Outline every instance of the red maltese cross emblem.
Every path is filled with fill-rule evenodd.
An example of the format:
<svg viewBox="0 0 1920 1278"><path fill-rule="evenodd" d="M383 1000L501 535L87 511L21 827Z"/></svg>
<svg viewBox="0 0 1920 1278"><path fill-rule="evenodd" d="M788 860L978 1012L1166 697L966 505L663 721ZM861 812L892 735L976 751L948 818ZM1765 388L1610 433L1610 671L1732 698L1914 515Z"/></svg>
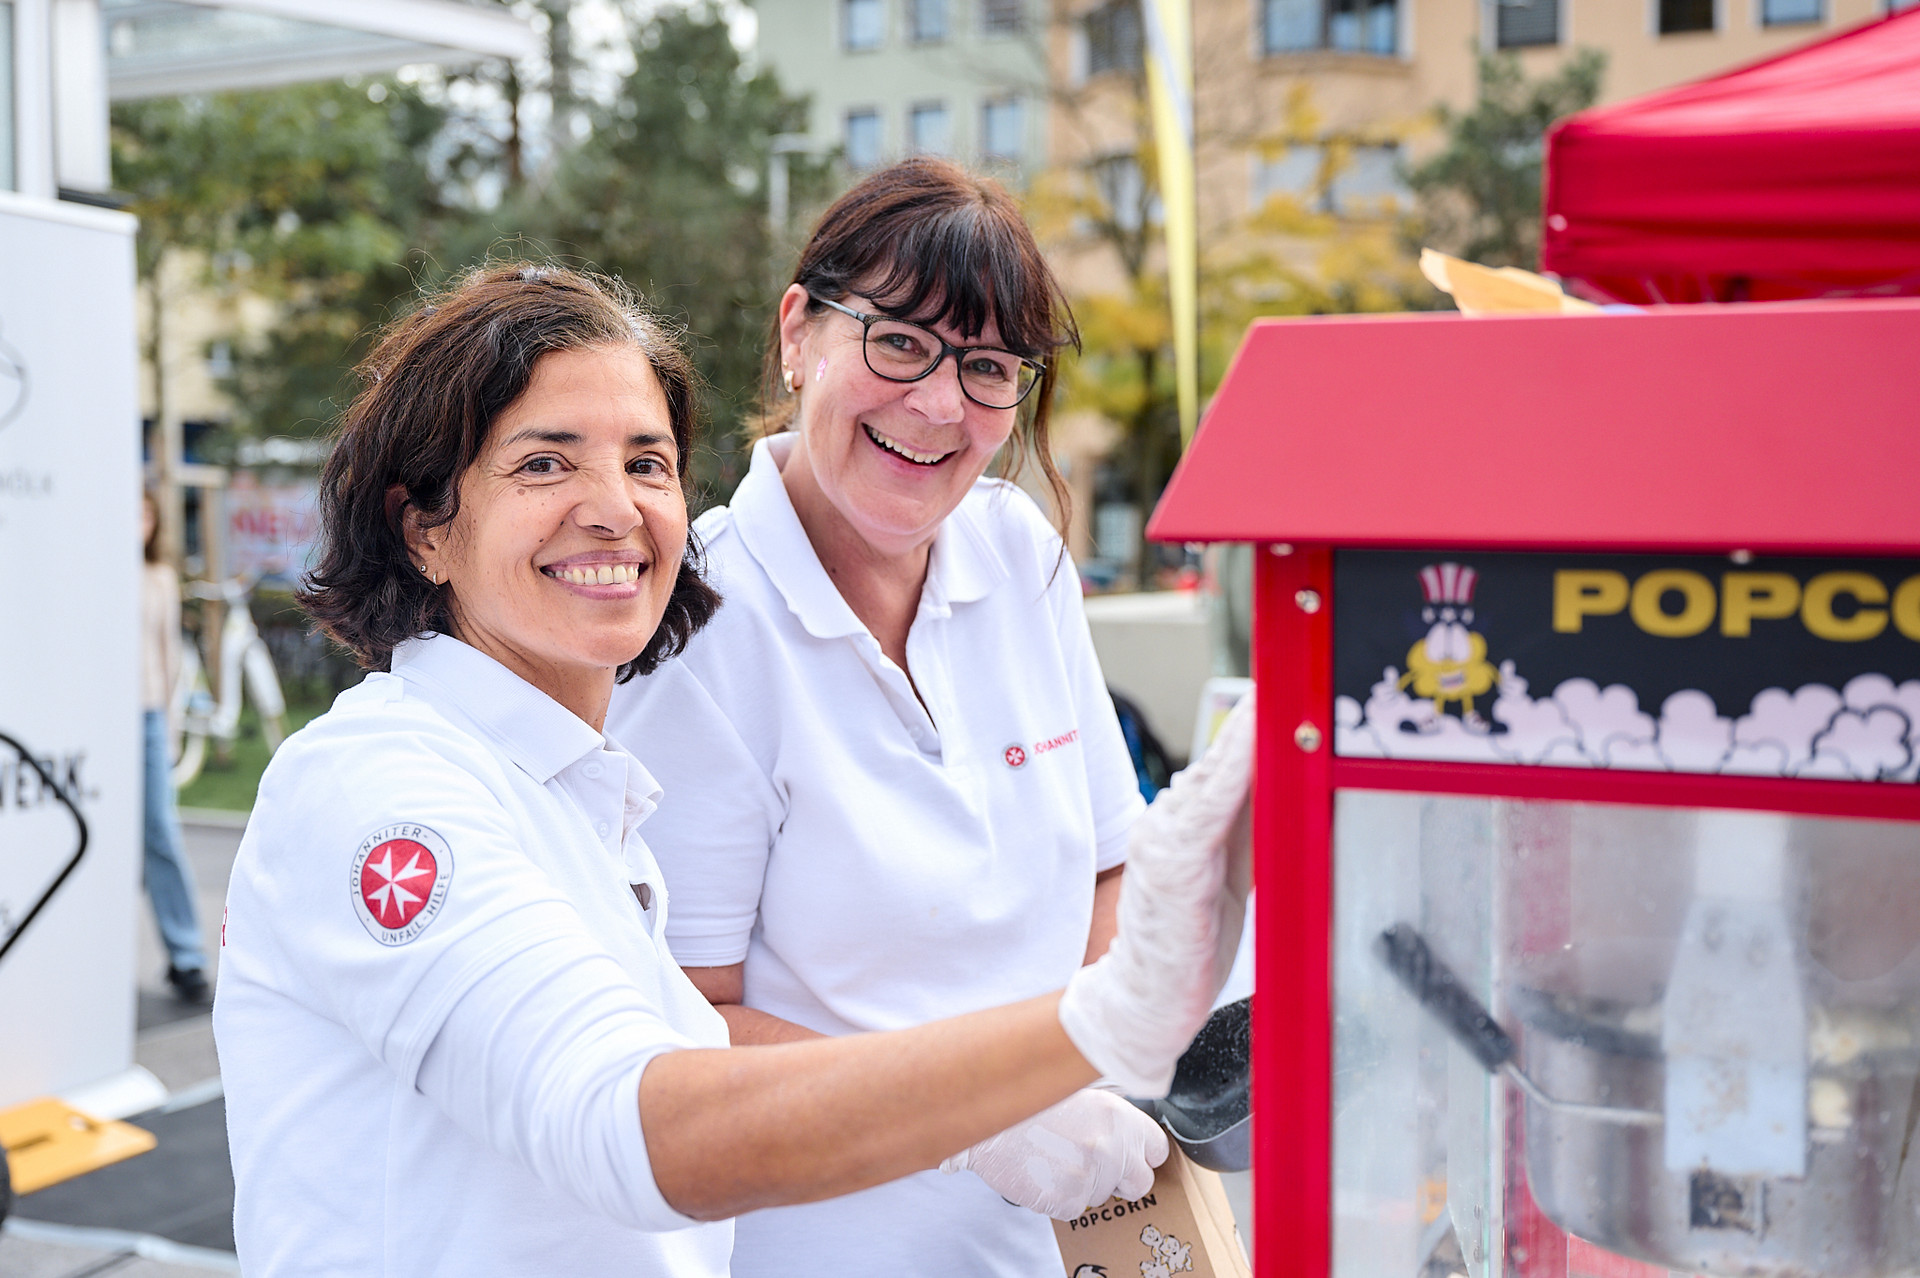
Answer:
<svg viewBox="0 0 1920 1278"><path fill-rule="evenodd" d="M1015 744L1006 747L1003 754L1004 761L1009 768L1017 769L1023 766L1027 761L1027 754L1022 746Z"/></svg>
<svg viewBox="0 0 1920 1278"><path fill-rule="evenodd" d="M414 823L398 823L373 832L359 845L354 856L351 879L354 907L368 933L381 945L396 946L416 939L443 907L453 871L451 852L444 839L431 829Z"/></svg>

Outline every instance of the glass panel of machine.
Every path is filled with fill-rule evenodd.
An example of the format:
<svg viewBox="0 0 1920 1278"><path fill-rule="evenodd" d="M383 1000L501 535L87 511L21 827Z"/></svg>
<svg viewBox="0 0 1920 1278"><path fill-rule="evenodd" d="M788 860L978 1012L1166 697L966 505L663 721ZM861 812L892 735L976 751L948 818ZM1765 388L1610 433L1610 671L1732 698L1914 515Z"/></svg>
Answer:
<svg viewBox="0 0 1920 1278"><path fill-rule="evenodd" d="M1920 562L1910 560L1352 551L1335 555L1336 752L1342 756L1900 782L1920 780Z"/></svg>
<svg viewBox="0 0 1920 1278"><path fill-rule="evenodd" d="M1762 1277L1904 1275L1920 1270L1920 1189L1907 1169L1920 1093L1920 835L1913 825L1736 812L1341 791L1335 815L1335 1274L1470 1274L1474 1278L1665 1278L1668 1273Z"/></svg>

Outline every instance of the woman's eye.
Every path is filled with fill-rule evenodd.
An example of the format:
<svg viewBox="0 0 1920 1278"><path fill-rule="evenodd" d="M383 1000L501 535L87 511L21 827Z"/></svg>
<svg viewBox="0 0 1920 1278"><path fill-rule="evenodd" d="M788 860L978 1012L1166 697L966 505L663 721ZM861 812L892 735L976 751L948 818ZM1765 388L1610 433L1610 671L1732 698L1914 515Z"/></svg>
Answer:
<svg viewBox="0 0 1920 1278"><path fill-rule="evenodd" d="M556 458L542 456L530 459L521 466L522 473L538 475L549 475L557 472L559 464Z"/></svg>
<svg viewBox="0 0 1920 1278"><path fill-rule="evenodd" d="M894 352L904 354L919 354L924 348L924 344L913 335L901 332L876 333L873 340Z"/></svg>
<svg viewBox="0 0 1920 1278"><path fill-rule="evenodd" d="M630 471L635 474L647 477L658 477L670 473L668 466L663 459L650 456L637 459L630 464Z"/></svg>
<svg viewBox="0 0 1920 1278"><path fill-rule="evenodd" d="M998 382L1012 381L1013 375L1007 365L1001 361L990 357L977 357L968 363L968 374L979 380Z"/></svg>

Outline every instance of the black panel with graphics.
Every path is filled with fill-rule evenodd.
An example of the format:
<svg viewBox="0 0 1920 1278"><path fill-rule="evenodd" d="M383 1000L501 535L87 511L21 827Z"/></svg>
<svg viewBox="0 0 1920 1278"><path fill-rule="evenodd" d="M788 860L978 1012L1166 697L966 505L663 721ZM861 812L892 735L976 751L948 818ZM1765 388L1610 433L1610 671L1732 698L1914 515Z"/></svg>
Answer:
<svg viewBox="0 0 1920 1278"><path fill-rule="evenodd" d="M1336 750L1341 755L1882 780L1912 780L1920 770L1920 560L1761 558L1739 564L1726 557L1523 553L1344 551L1334 557Z"/></svg>

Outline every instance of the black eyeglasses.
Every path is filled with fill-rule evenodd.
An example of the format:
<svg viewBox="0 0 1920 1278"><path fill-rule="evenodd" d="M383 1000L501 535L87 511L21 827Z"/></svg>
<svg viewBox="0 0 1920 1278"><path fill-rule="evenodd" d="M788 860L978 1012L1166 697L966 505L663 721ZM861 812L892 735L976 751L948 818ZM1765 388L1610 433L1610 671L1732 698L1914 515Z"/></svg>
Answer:
<svg viewBox="0 0 1920 1278"><path fill-rule="evenodd" d="M869 370L890 381L909 383L923 379L935 371L949 354L955 357L961 388L968 399L987 408L1012 409L1023 401L1044 373L1044 364L995 347L956 347L923 327L887 316L860 312L838 302L809 294L812 300L853 318L863 325L863 354Z"/></svg>

